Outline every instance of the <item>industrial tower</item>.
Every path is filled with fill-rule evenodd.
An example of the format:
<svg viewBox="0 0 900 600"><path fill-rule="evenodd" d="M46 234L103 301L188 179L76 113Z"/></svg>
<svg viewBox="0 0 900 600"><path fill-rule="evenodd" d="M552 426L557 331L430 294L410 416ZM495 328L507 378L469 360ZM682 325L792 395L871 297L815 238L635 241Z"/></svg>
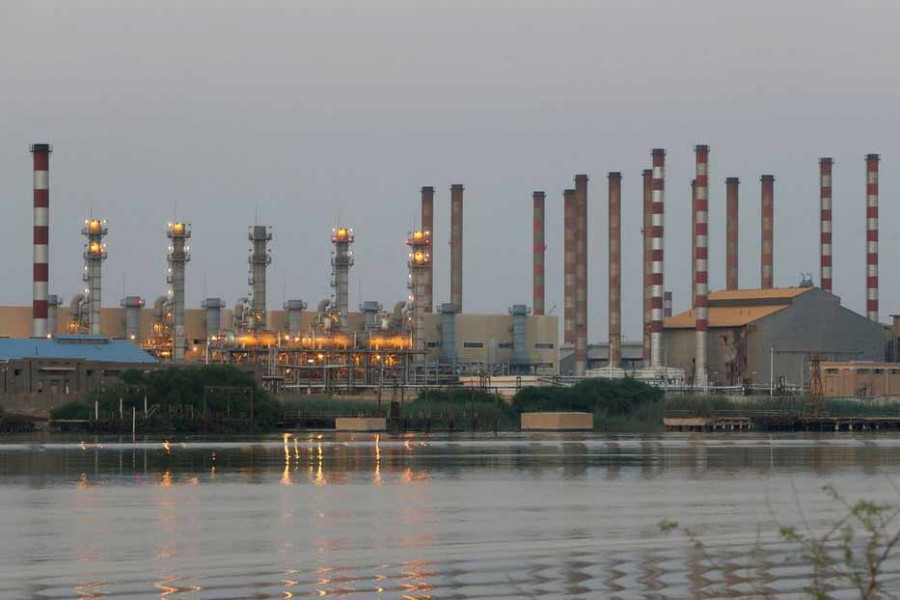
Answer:
<svg viewBox="0 0 900 600"><path fill-rule="evenodd" d="M184 320L185 306L185 271L186 263L190 261L190 248L185 244L191 236L190 225L182 222L175 222L167 224L167 237L172 240L168 250L168 265L167 282L169 286L167 293L171 308L173 329L173 339L172 360L179 361L183 359L186 345Z"/></svg>
<svg viewBox="0 0 900 600"><path fill-rule="evenodd" d="M428 283L431 270L431 239L429 231L414 231L408 236L406 244L411 248L408 259L409 275L409 311L413 336L413 349L417 352L421 352L414 359L418 361L423 359L425 350L425 319L426 309L432 305L432 299Z"/></svg>
<svg viewBox="0 0 900 600"><path fill-rule="evenodd" d="M334 247L331 263L332 267L332 286L334 290L334 309L338 314L340 323L344 324L349 312L349 269L354 264L352 251L349 246L355 241L352 228L339 227L332 229L331 240Z"/></svg>
<svg viewBox="0 0 900 600"><path fill-rule="evenodd" d="M251 295L250 300L251 306L247 326L248 331L256 331L265 329L266 323L266 276L267 268L272 259L268 243L272 238L271 226L255 225L250 227L248 238L251 243L250 255L248 259L250 266L250 275L249 282Z"/></svg>
<svg viewBox="0 0 900 600"><path fill-rule="evenodd" d="M102 263L107 259L107 249L103 239L108 234L107 221L98 219L86 219L81 232L87 239L83 256L85 261L83 279L87 284L85 291L89 308L88 313L89 333L93 335L101 335Z"/></svg>

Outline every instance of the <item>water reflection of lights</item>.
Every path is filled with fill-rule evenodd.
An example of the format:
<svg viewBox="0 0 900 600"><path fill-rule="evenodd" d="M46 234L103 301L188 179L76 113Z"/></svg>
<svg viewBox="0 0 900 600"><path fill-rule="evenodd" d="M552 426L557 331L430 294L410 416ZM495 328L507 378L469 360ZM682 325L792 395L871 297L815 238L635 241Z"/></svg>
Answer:
<svg viewBox="0 0 900 600"><path fill-rule="evenodd" d="M88 477L87 473L82 473L79 480L76 484L76 489L87 489L98 486L99 484L91 482Z"/></svg>
<svg viewBox="0 0 900 600"><path fill-rule="evenodd" d="M174 481L173 476L171 470L167 470L159 477L159 486L166 488L170 488L174 486Z"/></svg>
<svg viewBox="0 0 900 600"><path fill-rule="evenodd" d="M171 448L170 444L168 440L165 440L162 442L162 446L166 454L168 454L171 452Z"/></svg>
<svg viewBox="0 0 900 600"><path fill-rule="evenodd" d="M381 457L380 438L380 434L376 433L375 436L375 464L374 483L379 485L382 483L381 470Z"/></svg>

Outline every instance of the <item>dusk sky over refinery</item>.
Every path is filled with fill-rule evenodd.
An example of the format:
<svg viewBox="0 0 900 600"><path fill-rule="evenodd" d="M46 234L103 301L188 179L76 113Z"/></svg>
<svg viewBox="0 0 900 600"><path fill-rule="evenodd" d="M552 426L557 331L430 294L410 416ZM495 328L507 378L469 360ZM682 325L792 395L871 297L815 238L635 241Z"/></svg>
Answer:
<svg viewBox="0 0 900 600"><path fill-rule="evenodd" d="M881 321L900 310L900 280L890 275L900 248L897 168L900 164L896 103L900 82L893 76L900 47L895 31L900 9L890 2L574 2L377 2L263 2L250 9L240 2L15 1L0 5L0 129L0 173L6 230L0 241L6 274L0 304L31 304L32 182L30 144L51 143L50 291L67 300L84 287L81 226L88 215L109 220L108 259L104 266L104 305L116 306L124 295L157 296L166 292L166 223L176 217L192 224L191 261L187 268L187 306L198 307L205 296L222 296L230 303L247 293L247 227L255 222L273 227L268 306L279 307L285 298L304 298L311 306L330 295L330 230L339 223L355 228L354 266L350 273L350 307L369 299L389 305L406 297L406 234L419 224L420 186L435 186L434 302L449 301L450 184L465 185L464 275L467 312L505 312L510 304L532 303L532 190L547 192L547 310L562 316L563 193L578 172L589 174L590 341L605 339L607 328L607 172L622 172L623 334L632 341L641 338L641 170L649 168L651 148L666 148L666 288L674 291L676 313L690 306L690 182L694 175L694 144L709 144L710 288L725 286L725 177L740 177L740 287L760 287L760 174L775 174L775 286L796 285L805 271L819 284L819 157L833 156L834 291L852 310L865 315L865 155L880 153Z"/></svg>

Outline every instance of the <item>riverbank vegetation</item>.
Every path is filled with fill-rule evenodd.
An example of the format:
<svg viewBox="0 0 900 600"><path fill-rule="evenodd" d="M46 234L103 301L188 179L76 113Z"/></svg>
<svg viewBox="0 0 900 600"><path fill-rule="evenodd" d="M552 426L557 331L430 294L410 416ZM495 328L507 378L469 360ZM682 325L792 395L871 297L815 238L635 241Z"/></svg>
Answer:
<svg viewBox="0 0 900 600"><path fill-rule="evenodd" d="M132 413L140 422L142 432L188 432L210 430L221 432L241 432L249 430L270 430L276 427L281 409L276 401L258 385L252 377L235 367L227 365L204 365L160 370L147 373L137 370L126 370L120 375L121 384L114 387L93 391L80 400L62 405L51 410L51 419L56 421L93 419L96 414L107 428L131 429Z"/></svg>

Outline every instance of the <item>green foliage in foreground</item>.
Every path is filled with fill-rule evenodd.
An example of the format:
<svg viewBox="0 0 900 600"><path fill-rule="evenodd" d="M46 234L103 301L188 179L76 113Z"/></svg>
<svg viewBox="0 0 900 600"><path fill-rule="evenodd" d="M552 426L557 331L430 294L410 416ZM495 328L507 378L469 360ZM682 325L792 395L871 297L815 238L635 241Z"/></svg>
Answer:
<svg viewBox="0 0 900 600"><path fill-rule="evenodd" d="M501 399L491 393L473 388L449 388L436 390L423 390L413 402L403 405L401 416L415 423L426 421L434 429L469 429L488 430L497 429L510 430L518 427L518 416L514 409Z"/></svg>
<svg viewBox="0 0 900 600"><path fill-rule="evenodd" d="M124 385L104 390L96 390L86 395L82 401L65 404L51 410L51 419L86 419L93 416L95 401L102 415L118 415L120 400L125 414L131 413L133 408L142 414L145 395L148 406L159 405L159 410L152 422L144 426L163 431L184 431L192 428L205 407L212 420L228 417L250 417L250 397L241 391L220 391L204 394L206 386L228 386L252 389L253 400L254 426L260 429L270 429L275 426L280 410L277 403L259 386L251 376L231 365L204 365L202 366L178 367L146 373L135 369L123 371L120 378ZM183 414L186 407L191 407L195 416L194 421ZM178 408L183 416L173 416L172 408Z"/></svg>
<svg viewBox="0 0 900 600"><path fill-rule="evenodd" d="M844 513L823 532L814 530L806 523L799 527L776 523L779 539L790 546L803 571L800 575L806 583L804 590L808 597L823 600L848 597L850 593L862 600L873 600L886 597L895 598L896 578L885 572L886 563L895 560L896 549L900 543L900 528L897 524L900 506L861 500L851 503L831 485L822 488L832 501L841 505ZM772 580L768 569L771 565L770 559L760 541L742 556L711 550L694 530L672 521L662 521L658 526L666 534L679 530L688 538L707 572L735 573L740 572L747 574L741 581L743 588L741 596L765 598L774 597L774 591L767 586ZM735 591L727 589L728 582L722 582L722 589L708 591L710 595L731 597ZM900 489L889 481L900 494Z"/></svg>
<svg viewBox="0 0 900 600"><path fill-rule="evenodd" d="M286 414L295 413L314 415L318 414L325 415L364 417L385 416L387 412L387 401L383 402L380 412L376 402L340 399L321 395L305 395L281 398L281 408Z"/></svg>

